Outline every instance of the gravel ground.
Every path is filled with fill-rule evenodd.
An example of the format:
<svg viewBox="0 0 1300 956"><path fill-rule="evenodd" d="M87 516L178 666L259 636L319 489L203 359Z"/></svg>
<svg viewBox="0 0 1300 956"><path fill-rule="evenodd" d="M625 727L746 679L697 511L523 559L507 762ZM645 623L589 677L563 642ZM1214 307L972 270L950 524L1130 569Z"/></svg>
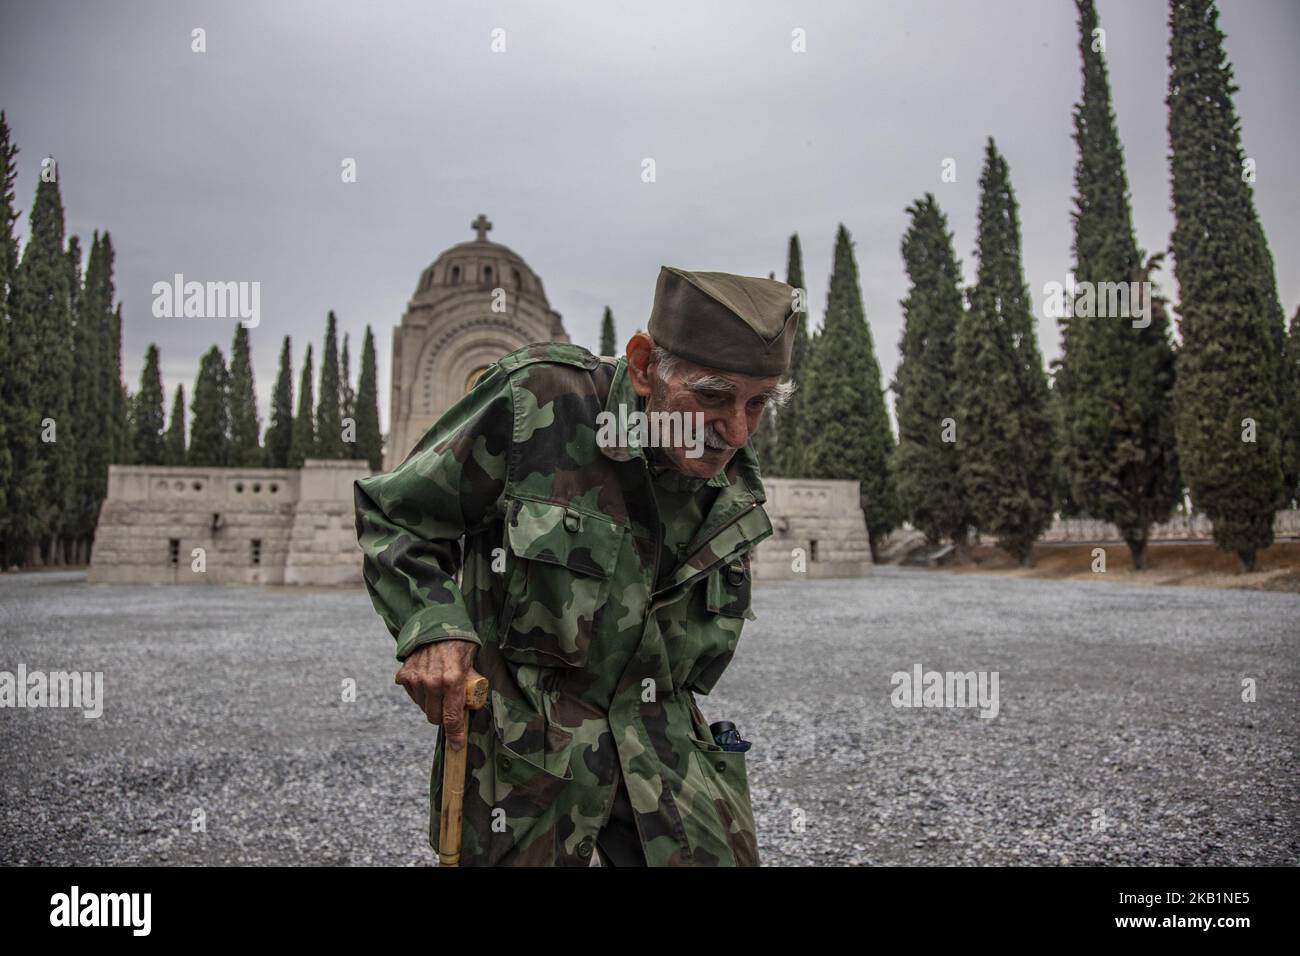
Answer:
<svg viewBox="0 0 1300 956"><path fill-rule="evenodd" d="M881 568L866 580L760 584L738 658L702 708L709 719L730 718L754 744L748 768L765 864L1300 864L1300 595L1019 579ZM106 704L99 720L66 710L0 709L0 864L427 864L427 787L434 732L392 682L391 643L363 593L283 588L89 586L78 572L0 575L0 669L104 671ZM926 670L999 672L1000 713L982 720L973 709L894 708L890 676L920 663ZM1241 701L1243 678L1256 679L1257 702ZM341 701L345 679L356 680L356 702ZM206 833L191 830L194 811L206 814Z"/></svg>

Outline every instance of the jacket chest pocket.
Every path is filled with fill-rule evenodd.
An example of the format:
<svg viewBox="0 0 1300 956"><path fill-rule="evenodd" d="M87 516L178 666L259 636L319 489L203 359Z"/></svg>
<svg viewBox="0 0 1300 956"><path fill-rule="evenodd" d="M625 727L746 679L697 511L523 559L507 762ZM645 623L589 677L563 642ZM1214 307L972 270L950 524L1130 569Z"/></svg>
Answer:
<svg viewBox="0 0 1300 956"><path fill-rule="evenodd" d="M688 622L688 639L693 662L685 682L685 687L707 694L718 680L734 654L744 621L756 619L751 607L752 581L748 555L743 555L728 562L707 576L703 588L702 610Z"/></svg>
<svg viewBox="0 0 1300 956"><path fill-rule="evenodd" d="M584 668L591 643L600 632L602 618L625 529L611 520L556 503L524 498L512 498L507 512L506 537L512 560L507 598L497 630L499 651L504 658L519 663L578 668Z"/></svg>

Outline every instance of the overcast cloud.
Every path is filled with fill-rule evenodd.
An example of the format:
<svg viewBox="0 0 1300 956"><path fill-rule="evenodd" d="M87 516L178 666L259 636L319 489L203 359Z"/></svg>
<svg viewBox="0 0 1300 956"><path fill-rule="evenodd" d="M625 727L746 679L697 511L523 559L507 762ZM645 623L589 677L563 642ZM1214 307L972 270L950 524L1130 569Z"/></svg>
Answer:
<svg viewBox="0 0 1300 956"><path fill-rule="evenodd" d="M472 237L469 222L482 211L496 224L489 237L513 247L540 275L573 340L594 349L603 305L613 307L621 341L645 320L660 264L784 277L787 236L799 232L814 323L822 321L836 223L844 222L855 239L865 304L887 381L895 368L906 279L898 250L909 202L931 190L948 216L967 281L972 281L978 175L985 138L992 134L1008 160L1021 208L1026 276L1039 308L1039 342L1048 361L1059 353L1055 321L1040 317L1043 283L1063 280L1071 262L1072 108L1081 90L1073 3L1063 0L839 2L600 3L7 3L0 15L0 100L21 150L18 189L23 235L42 156L57 158L69 233L112 232L124 318L125 377L134 391L147 343L159 343L168 395L181 382L189 394L200 354L215 342L228 354L234 322L153 318L151 285L180 271L189 279L260 281L262 320L251 333L264 426L281 336L293 335L295 374L307 339L319 343L331 307L352 337L354 374L366 323L378 336L382 420L387 424L389 339L422 270L445 247ZM1247 154L1257 161L1256 200L1278 269L1279 290L1288 318L1300 300L1300 200L1294 179L1298 140L1300 5L1293 0L1224 1L1220 5ZM1100 1L1113 93L1126 156L1139 242L1148 252L1166 247L1172 226L1166 153L1167 3ZM358 183L340 182L344 157L357 159ZM957 183L939 181L944 157L957 161ZM206 29L207 53L189 50L194 27ZM807 53L790 52L794 28L807 30ZM640 181L644 157L657 161L657 183ZM507 52L490 52L491 30L505 29Z"/></svg>

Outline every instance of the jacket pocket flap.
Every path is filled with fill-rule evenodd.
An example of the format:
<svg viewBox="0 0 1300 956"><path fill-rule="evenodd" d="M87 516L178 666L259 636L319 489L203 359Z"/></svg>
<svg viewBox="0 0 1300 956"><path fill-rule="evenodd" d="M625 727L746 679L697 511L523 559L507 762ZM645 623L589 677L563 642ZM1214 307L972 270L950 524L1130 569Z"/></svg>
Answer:
<svg viewBox="0 0 1300 956"><path fill-rule="evenodd" d="M752 580L748 561L738 558L721 566L707 577L706 606L713 613L753 620L757 618L751 609Z"/></svg>
<svg viewBox="0 0 1300 956"><path fill-rule="evenodd" d="M511 550L517 557L560 565L580 574L605 578L613 574L624 529L611 520L556 503L515 497L511 503L507 525L507 537Z"/></svg>
<svg viewBox="0 0 1300 956"><path fill-rule="evenodd" d="M572 741L572 734L555 725L547 727L543 716L532 712L526 704L510 699L491 687L489 695L494 727L498 740L498 751L496 757L496 772L501 779L511 784L530 784L531 778L538 774L554 780L571 781L574 775L568 764L569 748L564 745ZM561 748L552 755L549 747L560 740Z"/></svg>

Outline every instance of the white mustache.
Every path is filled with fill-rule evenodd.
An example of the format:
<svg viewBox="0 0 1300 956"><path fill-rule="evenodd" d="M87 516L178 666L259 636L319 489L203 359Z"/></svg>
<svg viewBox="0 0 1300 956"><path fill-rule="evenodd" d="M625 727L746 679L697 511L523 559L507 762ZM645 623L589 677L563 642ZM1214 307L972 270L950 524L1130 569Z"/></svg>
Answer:
<svg viewBox="0 0 1300 956"><path fill-rule="evenodd" d="M736 449L723 439L713 427L705 425L703 438L706 448L712 450L734 450Z"/></svg>

